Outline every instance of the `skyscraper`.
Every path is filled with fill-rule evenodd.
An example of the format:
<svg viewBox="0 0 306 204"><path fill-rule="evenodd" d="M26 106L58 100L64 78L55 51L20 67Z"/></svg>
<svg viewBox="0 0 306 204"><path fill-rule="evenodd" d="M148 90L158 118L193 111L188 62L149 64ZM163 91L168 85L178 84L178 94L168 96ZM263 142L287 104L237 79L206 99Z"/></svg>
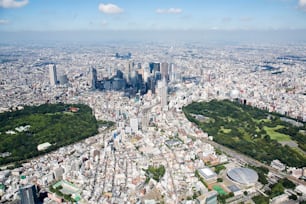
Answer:
<svg viewBox="0 0 306 204"><path fill-rule="evenodd" d="M132 72L134 69L134 62L132 61L128 61L127 66L127 73L126 80L128 84L131 84L131 76Z"/></svg>
<svg viewBox="0 0 306 204"><path fill-rule="evenodd" d="M156 71L160 71L160 63L158 63L150 62L149 65L150 73L156 74L155 73Z"/></svg>
<svg viewBox="0 0 306 204"><path fill-rule="evenodd" d="M95 90L96 89L97 77L97 70L95 68L91 67L89 71L89 84L92 90Z"/></svg>
<svg viewBox="0 0 306 204"><path fill-rule="evenodd" d="M21 204L34 204L38 203L38 201L36 189L34 185L26 185L28 186L21 187L19 190L21 200Z"/></svg>
<svg viewBox="0 0 306 204"><path fill-rule="evenodd" d="M166 79L167 81L169 77L168 74L169 76L168 71L168 63L164 62L160 64L162 65L161 66L160 70L162 77Z"/></svg>
<svg viewBox="0 0 306 204"><path fill-rule="evenodd" d="M161 103L161 107L164 109L168 108L167 107L168 102L167 97L167 89L168 89L166 80L164 77L161 82L159 83L161 83L159 91L160 93Z"/></svg>
<svg viewBox="0 0 306 204"><path fill-rule="evenodd" d="M172 83L175 79L176 69L176 67L172 62L169 67L169 79Z"/></svg>
<svg viewBox="0 0 306 204"><path fill-rule="evenodd" d="M57 84L57 80L56 65L54 64L49 64L48 67L49 65L49 70L50 84L51 86L55 86Z"/></svg>

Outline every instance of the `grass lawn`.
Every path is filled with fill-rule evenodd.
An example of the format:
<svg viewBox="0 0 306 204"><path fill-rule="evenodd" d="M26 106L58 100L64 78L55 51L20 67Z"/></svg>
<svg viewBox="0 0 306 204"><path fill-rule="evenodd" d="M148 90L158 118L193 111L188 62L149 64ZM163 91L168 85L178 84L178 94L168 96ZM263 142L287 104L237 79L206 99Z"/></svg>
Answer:
<svg viewBox="0 0 306 204"><path fill-rule="evenodd" d="M226 195L227 194L224 190L223 188L218 185L214 185L213 188L213 189L217 191L219 195Z"/></svg>
<svg viewBox="0 0 306 204"><path fill-rule="evenodd" d="M252 118L252 120L258 124L261 122L267 123L272 121L271 120L266 118L267 119L258 119Z"/></svg>
<svg viewBox="0 0 306 204"><path fill-rule="evenodd" d="M231 129L227 129L222 126L221 127L219 131L225 133L226 134L231 132L232 130Z"/></svg>
<svg viewBox="0 0 306 204"><path fill-rule="evenodd" d="M263 127L264 129L270 137L271 139L276 140L279 142L286 141L290 141L291 139L289 135L284 134L274 131L282 128L284 127L279 125L277 126L272 128L265 126Z"/></svg>
<svg viewBox="0 0 306 204"><path fill-rule="evenodd" d="M297 147L292 148L293 150L302 155L305 155L305 152L299 148Z"/></svg>
<svg viewBox="0 0 306 204"><path fill-rule="evenodd" d="M229 147L263 162L270 162L275 159L281 159L287 166L301 167L305 166L306 160L302 152L291 149L297 146L306 149L306 144L299 132L306 129L306 123L303 123L303 127L297 128L290 124L281 120L280 117L286 117L253 107L226 100L221 101L211 100L212 101L198 103L194 102L182 108L183 111L188 119L199 126L203 131L210 135L214 136L214 140L218 143ZM205 116L215 120L215 121L208 124L200 121L191 115L204 114Z"/></svg>

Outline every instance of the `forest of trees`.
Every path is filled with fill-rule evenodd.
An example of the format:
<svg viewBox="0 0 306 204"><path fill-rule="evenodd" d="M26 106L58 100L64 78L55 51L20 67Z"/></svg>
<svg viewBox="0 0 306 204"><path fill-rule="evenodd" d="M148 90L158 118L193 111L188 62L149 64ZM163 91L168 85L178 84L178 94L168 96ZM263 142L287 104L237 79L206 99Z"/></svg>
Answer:
<svg viewBox="0 0 306 204"><path fill-rule="evenodd" d="M27 159L56 149L63 146L76 142L80 140L94 135L98 133L98 125L96 120L92 113L92 109L86 105L78 104L45 104L38 106L27 106L22 110L11 112L0 113L0 153L8 152L12 155L4 157L0 157L0 165ZM37 151L37 144L48 142L53 146L42 152ZM15 127L30 125L29 130L21 132L16 131ZM72 112L68 110L71 107L79 108L77 112ZM15 131L17 134L6 134L10 130Z"/></svg>
<svg viewBox="0 0 306 204"><path fill-rule="evenodd" d="M226 100L221 101L213 100L209 102L193 103L183 108L184 113L188 119L196 124L205 132L214 137L214 140L218 143L239 151L256 159L269 164L273 159L278 159L289 166L297 167L301 167L305 166L306 160L306 156L302 152L285 145L285 146L276 140L272 139L268 132L264 128L269 128L280 127L279 129L275 129L275 133L282 133L293 141L297 143L301 150L305 150L306 142L306 136L302 134L301 130L306 130L306 126L304 122L302 127L296 127L289 123L280 120L280 115L275 113L270 113L264 110L230 101ZM193 115L202 115L210 120L200 121Z"/></svg>

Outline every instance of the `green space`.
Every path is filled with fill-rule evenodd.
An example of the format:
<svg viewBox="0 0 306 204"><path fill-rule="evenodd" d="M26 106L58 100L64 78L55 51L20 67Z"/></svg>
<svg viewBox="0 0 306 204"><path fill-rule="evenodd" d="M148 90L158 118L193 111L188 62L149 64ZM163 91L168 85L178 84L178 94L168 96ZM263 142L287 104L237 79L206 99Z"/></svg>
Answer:
<svg viewBox="0 0 306 204"><path fill-rule="evenodd" d="M221 127L220 131L224 133L230 133L231 131L231 129L227 129L223 127Z"/></svg>
<svg viewBox="0 0 306 204"><path fill-rule="evenodd" d="M277 140L279 142L286 141L290 141L291 139L289 135L283 134L276 131L285 127L283 126L277 125L279 126L274 127L270 127L264 126L263 129L265 130L272 140Z"/></svg>
<svg viewBox="0 0 306 204"><path fill-rule="evenodd" d="M80 191L80 189L78 188L73 184L67 181L62 180L54 184L49 186L49 190L54 193L58 196L63 198L65 201L73 203L81 200Z"/></svg>
<svg viewBox="0 0 306 204"><path fill-rule="evenodd" d="M269 197L266 197L262 195L259 195L252 198L252 200L253 200L255 204L269 204Z"/></svg>
<svg viewBox="0 0 306 204"><path fill-rule="evenodd" d="M97 121L97 122L100 128L101 127L106 127L107 128L115 125L115 122L111 121L108 121L101 120Z"/></svg>
<svg viewBox="0 0 306 204"><path fill-rule="evenodd" d="M270 199L283 194L285 191L285 189L294 189L296 185L291 181L286 178L282 178L284 179L280 179L277 183L273 184L272 183L269 187L271 190L265 192L268 196L269 197L262 196L264 195L259 195L252 198L252 199L256 204L269 203L269 199ZM292 196L291 199L296 199L296 196Z"/></svg>
<svg viewBox="0 0 306 204"><path fill-rule="evenodd" d="M225 204L226 204L226 199L233 197L234 197L234 193L230 192L231 193L225 194L220 195L222 194L218 194L217 199L218 199L218 203Z"/></svg>
<svg viewBox="0 0 306 204"><path fill-rule="evenodd" d="M227 168L223 165L221 164L214 167L214 169L215 173L218 174L223 170Z"/></svg>
<svg viewBox="0 0 306 204"><path fill-rule="evenodd" d="M253 107L241 104L235 101L224 100L222 101L213 100L208 102L194 102L182 108L185 115L189 120L197 125L205 132L214 137L214 140L218 143L238 151L256 159L264 163L270 164L272 160L277 159L289 166L296 167L301 167L305 166L306 160L306 154L302 152L306 150L306 138L303 134L303 130L306 130L306 123L302 123L304 126L297 127L287 122L280 120L283 116ZM282 145L281 142L290 142L290 141L298 144L299 151L290 147L287 145ZM203 117L208 118L210 122L201 122L193 115L200 115Z"/></svg>
<svg viewBox="0 0 306 204"><path fill-rule="evenodd" d="M267 193L268 197L262 196L264 195L259 195L252 198L252 199L256 204L269 203L269 199L271 199L284 193L285 189L293 189L297 186L295 184L286 178L282 178L284 179L280 179L277 183L273 184L272 184L268 187L272 190L266 191L265 192L266 195ZM293 196L290 198L295 199L296 199L296 196Z"/></svg>
<svg viewBox="0 0 306 204"><path fill-rule="evenodd" d="M146 182L147 184L152 177L155 181L159 182L162 177L164 176L165 172L165 167L162 165L158 166L160 167L149 166L148 169L143 169L145 172L146 178Z"/></svg>
<svg viewBox="0 0 306 204"><path fill-rule="evenodd" d="M218 195L226 195L227 194L222 187L218 185L214 185L213 188L214 190L218 192Z"/></svg>
<svg viewBox="0 0 306 204"><path fill-rule="evenodd" d="M98 125L96 120L92 113L92 109L86 105L78 104L45 104L38 106L27 106L22 110L11 112L0 113L0 153L7 153L6 157L0 157L0 165L20 161L40 155L47 152L52 151L61 147L78 141L94 135L98 133ZM37 150L38 145L47 142L53 145L46 150L42 151ZM70 111L71 106L72 107L78 108L77 111ZM23 131L19 129L23 127Z"/></svg>

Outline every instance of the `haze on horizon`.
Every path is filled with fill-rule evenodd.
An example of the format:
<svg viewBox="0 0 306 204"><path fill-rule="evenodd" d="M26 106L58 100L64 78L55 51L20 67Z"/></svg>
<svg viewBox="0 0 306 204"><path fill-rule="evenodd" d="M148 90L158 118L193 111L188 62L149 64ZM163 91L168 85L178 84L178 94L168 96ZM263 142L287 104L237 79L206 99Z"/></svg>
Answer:
<svg viewBox="0 0 306 204"><path fill-rule="evenodd" d="M36 40L89 41L104 40L190 40L211 41L249 41L256 42L261 41L284 42L306 42L306 0L258 0L254 1L236 0L218 0L214 1L208 0L199 1L193 0L154 0L149 1L135 0L128 1L120 0L113 0L109 1L97 0L88 1L80 0L0 0L0 42L5 42L25 40L31 41Z"/></svg>

